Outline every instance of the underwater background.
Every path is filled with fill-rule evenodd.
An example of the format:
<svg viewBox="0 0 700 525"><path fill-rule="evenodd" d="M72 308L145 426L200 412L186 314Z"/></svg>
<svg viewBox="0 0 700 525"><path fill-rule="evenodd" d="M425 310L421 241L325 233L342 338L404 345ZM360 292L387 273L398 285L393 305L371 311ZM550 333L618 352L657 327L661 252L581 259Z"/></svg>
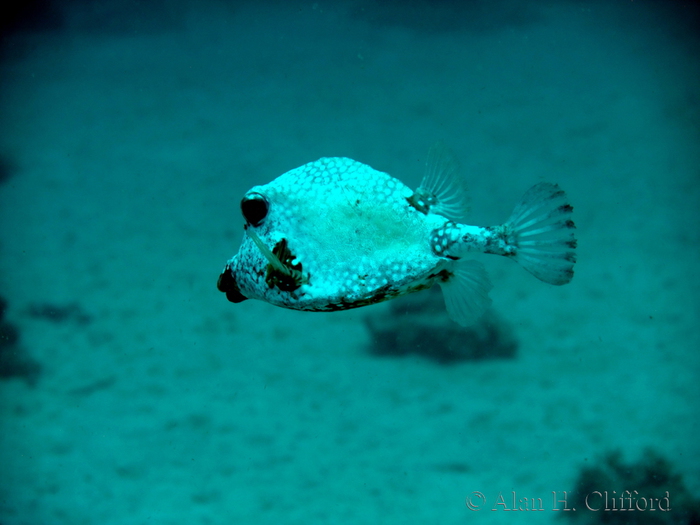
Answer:
<svg viewBox="0 0 700 525"><path fill-rule="evenodd" d="M562 516L586 523L623 516L614 510L565 511L582 492L639 491L653 506L669 493L672 509L627 511L635 519L663 517L665 523L693 523L700 486L700 248L700 10L695 2L663 1L239 1L39 0L2 8L0 87L0 524L13 525L284 523L562 523ZM239 201L247 189L321 156L348 156L391 174L414 188L420 183L429 146L441 139L460 157L471 194L470 224L501 224L527 188L540 181L558 182L573 203L579 246L574 281L563 287L546 286L508 259L481 256L494 284L492 309L479 326L464 332L448 321L439 296L426 292L380 305L330 314L287 311L255 300L233 305L216 289L217 276L244 236Z"/></svg>

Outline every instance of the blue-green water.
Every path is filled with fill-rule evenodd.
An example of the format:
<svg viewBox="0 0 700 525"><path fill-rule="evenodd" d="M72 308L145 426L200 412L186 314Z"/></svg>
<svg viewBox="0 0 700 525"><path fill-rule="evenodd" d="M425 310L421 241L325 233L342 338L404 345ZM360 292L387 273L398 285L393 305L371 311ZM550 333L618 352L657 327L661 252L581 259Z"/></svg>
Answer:
<svg viewBox="0 0 700 525"><path fill-rule="evenodd" d="M0 295L5 301L0 353L0 524L9 525L284 523L554 523L582 468L617 448L629 463L647 457L650 446L670 462L691 494L700 494L699 388L700 138L700 10L685 2L372 2L56 2L33 3L21 13L4 13L0 67ZM566 190L575 209L579 245L575 279L563 288L544 285L510 261L481 256L494 284L488 328L459 340L438 305L418 320L387 304L332 314L293 312L254 301L231 305L215 287L224 262L236 252L243 234L239 203L245 190L322 156L349 156L395 176L414 188L420 181L428 147L441 139L461 158L471 193L470 224L502 223L525 189L540 181L556 182ZM542 511L512 510L541 498ZM670 502L679 509L679 486L671 486ZM399 341L381 341L381 329L393 331ZM601 476L591 490L609 490ZM689 523L678 510L673 523ZM586 518L614 515L589 511Z"/></svg>

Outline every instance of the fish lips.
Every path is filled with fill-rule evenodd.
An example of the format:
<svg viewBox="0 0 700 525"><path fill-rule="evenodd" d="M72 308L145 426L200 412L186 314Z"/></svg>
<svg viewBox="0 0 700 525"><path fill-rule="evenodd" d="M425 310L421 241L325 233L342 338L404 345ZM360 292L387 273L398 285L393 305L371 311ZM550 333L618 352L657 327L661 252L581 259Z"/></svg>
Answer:
<svg viewBox="0 0 700 525"><path fill-rule="evenodd" d="M243 295L237 283L231 267L234 261L229 261L218 278L217 285L218 290L226 294L227 300L234 303L239 303L249 299Z"/></svg>

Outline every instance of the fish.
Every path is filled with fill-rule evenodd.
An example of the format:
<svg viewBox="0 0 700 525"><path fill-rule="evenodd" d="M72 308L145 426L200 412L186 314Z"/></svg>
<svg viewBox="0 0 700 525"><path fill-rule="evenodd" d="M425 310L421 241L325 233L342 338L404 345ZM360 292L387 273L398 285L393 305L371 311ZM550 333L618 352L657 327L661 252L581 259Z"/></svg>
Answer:
<svg viewBox="0 0 700 525"><path fill-rule="evenodd" d="M318 312L336 311L368 306L440 285L449 317L464 327L475 323L490 304L491 284L483 263L468 257L475 253L495 254L512 259L537 278L552 285L565 285L573 278L577 244L571 206L565 193L556 183L540 182L528 189L505 223L494 226L474 226L463 223L469 204L468 190L455 155L442 143L435 144L428 152L423 180L415 191L393 176L346 157L325 157L284 173L268 184L253 186L240 201L244 232L239 251L227 261L216 286L234 304L253 298L287 309Z"/></svg>

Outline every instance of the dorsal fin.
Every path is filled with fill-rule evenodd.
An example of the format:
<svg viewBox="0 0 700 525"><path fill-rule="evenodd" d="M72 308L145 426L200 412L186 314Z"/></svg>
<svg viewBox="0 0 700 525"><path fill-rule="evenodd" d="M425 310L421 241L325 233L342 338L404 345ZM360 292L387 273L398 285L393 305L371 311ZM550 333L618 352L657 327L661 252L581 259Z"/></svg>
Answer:
<svg viewBox="0 0 700 525"><path fill-rule="evenodd" d="M434 213L442 215L454 220L461 220L468 211L469 198L465 180L461 173L460 165L455 155L441 142L437 142L428 151L425 175L420 185L414 194L408 201L420 211Z"/></svg>

